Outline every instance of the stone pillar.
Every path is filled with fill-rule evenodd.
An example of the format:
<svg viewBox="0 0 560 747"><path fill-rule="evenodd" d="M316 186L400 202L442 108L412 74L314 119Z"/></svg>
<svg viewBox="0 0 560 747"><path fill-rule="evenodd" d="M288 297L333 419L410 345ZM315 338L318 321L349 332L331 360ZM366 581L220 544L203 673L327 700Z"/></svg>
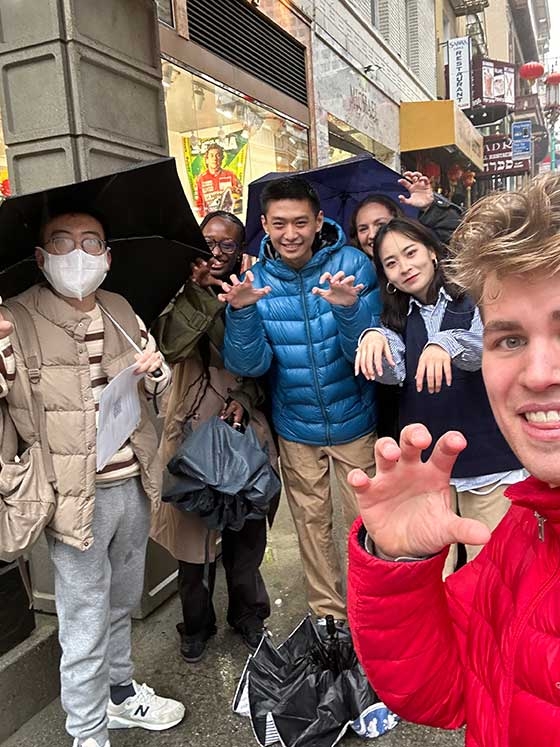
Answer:
<svg viewBox="0 0 560 747"><path fill-rule="evenodd" d="M168 155L166 118L162 85L156 3L150 0L3 0L0 4L0 103L12 193L30 192L116 171L130 164Z"/></svg>

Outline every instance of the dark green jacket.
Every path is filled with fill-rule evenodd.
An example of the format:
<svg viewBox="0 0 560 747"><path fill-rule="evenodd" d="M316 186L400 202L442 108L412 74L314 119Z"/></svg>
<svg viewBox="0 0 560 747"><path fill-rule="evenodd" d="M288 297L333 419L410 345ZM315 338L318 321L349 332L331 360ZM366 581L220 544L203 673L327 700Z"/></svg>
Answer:
<svg viewBox="0 0 560 747"><path fill-rule="evenodd" d="M190 359L196 359L207 366L211 356L213 364L223 368L222 351L225 331L224 316L224 305L210 289L205 289L188 281L179 294L154 323L151 331L161 352L168 363L173 364L184 362ZM243 378L238 389L232 391L230 396L243 406L250 417L253 409L264 401L263 392L257 381L251 378Z"/></svg>

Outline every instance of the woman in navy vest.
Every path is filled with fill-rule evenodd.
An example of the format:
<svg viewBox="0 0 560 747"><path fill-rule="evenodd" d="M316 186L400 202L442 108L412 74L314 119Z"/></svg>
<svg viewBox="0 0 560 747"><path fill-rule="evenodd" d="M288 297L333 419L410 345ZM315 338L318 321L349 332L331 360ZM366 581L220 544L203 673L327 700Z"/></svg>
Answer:
<svg viewBox="0 0 560 747"><path fill-rule="evenodd" d="M506 486L523 478L522 468L498 429L490 408L481 373L482 325L478 309L472 300L447 281L440 261L445 252L432 233L416 221L399 216L382 226L375 239L373 255L380 285L383 308L380 327L362 333L356 356L356 372L378 382L400 386L399 427L415 422L424 423L432 435L433 444L448 430L460 430L467 438L467 447L459 456L452 474L451 491L452 500L461 516L481 520L492 529L498 524L509 505L503 493ZM446 575L454 570L457 558L456 547L449 554L445 570ZM467 546L467 560L471 560L481 548Z"/></svg>

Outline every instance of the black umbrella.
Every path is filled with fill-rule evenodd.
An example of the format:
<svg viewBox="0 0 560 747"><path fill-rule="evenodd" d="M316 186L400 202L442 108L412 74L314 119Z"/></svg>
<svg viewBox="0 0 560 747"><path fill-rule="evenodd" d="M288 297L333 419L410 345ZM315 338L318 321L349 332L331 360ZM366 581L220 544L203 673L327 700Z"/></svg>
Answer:
<svg viewBox="0 0 560 747"><path fill-rule="evenodd" d="M187 434L174 457L170 460L163 490L163 500L172 503L177 509L197 513L205 522L209 529L221 530L228 528L237 531L241 529L246 520L266 518L271 503L280 491L280 481L270 462L267 452L261 446L252 427L248 426L245 432L240 432L218 417L211 417L195 430Z"/></svg>
<svg viewBox="0 0 560 747"><path fill-rule="evenodd" d="M248 252L257 256L261 239L264 235L261 225L260 195L266 183L275 179L297 175L311 183L319 197L324 215L339 223L348 236L351 214L361 200L371 193L381 193L398 203L398 195L407 193L398 182L403 176L371 156L360 155L332 164L294 173L269 173L249 184L246 229ZM403 211L412 217L417 217L419 211L404 204Z"/></svg>
<svg viewBox="0 0 560 747"><path fill-rule="evenodd" d="M359 735L371 738L382 734L396 726L398 720L377 697L357 659L349 632L336 626L331 616L327 618L327 636L320 635L308 615L283 644L276 648L268 637L264 637L255 654L249 657L234 698L233 709L238 714L250 717L257 742L263 747L279 742L285 747L333 747L350 727Z"/></svg>
<svg viewBox="0 0 560 747"><path fill-rule="evenodd" d="M206 244L186 198L178 176L174 159L165 158L85 181L6 199L0 206L0 295L7 297L21 292L41 278L33 258L34 248L39 242L40 227L47 217L62 212L90 212L101 220L107 231L108 243L112 250L112 266L103 287L124 295L139 315L149 325L177 292L188 275L191 261L197 256L209 256Z"/></svg>

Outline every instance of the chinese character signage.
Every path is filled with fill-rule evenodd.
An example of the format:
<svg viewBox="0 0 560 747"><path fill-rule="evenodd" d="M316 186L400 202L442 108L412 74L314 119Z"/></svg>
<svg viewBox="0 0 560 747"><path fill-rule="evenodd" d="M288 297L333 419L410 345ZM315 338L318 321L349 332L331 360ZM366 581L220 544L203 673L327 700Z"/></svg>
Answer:
<svg viewBox="0 0 560 747"><path fill-rule="evenodd" d="M449 86L449 98L455 100L460 109L469 109L471 106L471 56L470 37L461 37L448 40L448 64Z"/></svg>
<svg viewBox="0 0 560 747"><path fill-rule="evenodd" d="M241 213L243 208L242 202L243 184L247 152L247 139L242 136L242 131L232 132L219 139L215 138L205 139L183 137L185 163L197 213L201 219L209 212L216 210L223 210L235 213Z"/></svg>
<svg viewBox="0 0 560 747"><path fill-rule="evenodd" d="M472 62L473 74L473 107L501 104L513 109L515 102L515 83L516 67L512 64L479 57L475 57Z"/></svg>
<svg viewBox="0 0 560 747"><path fill-rule="evenodd" d="M488 176L512 176L529 172L531 168L531 162L529 157L522 160L514 160L512 156L512 140L511 136L505 135L492 135L484 137L484 174Z"/></svg>

